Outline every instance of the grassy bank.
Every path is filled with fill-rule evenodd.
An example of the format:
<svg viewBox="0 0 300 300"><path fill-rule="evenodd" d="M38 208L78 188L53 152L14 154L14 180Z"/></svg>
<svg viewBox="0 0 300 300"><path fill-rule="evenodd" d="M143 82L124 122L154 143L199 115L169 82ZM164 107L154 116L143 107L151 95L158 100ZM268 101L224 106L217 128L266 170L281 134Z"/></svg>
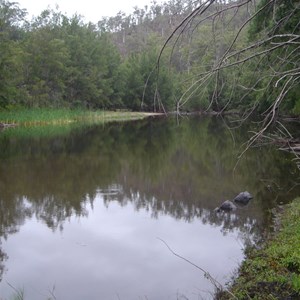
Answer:
<svg viewBox="0 0 300 300"><path fill-rule="evenodd" d="M231 292L235 295L237 299L255 299L263 300L286 299L300 299L300 197L291 204L287 206L282 214L279 218L280 222L278 232L266 243L262 249L251 250L248 254L240 269L239 275L231 287ZM221 295L216 299L235 299L227 295Z"/></svg>
<svg viewBox="0 0 300 300"><path fill-rule="evenodd" d="M5 124L13 124L26 126L39 125L45 125L66 124L74 122L95 122L118 121L123 121L135 119L140 119L144 118L149 114L140 112L118 111L96 111L80 110L58 109L19 109L17 110L6 110L0 111L0 123Z"/></svg>

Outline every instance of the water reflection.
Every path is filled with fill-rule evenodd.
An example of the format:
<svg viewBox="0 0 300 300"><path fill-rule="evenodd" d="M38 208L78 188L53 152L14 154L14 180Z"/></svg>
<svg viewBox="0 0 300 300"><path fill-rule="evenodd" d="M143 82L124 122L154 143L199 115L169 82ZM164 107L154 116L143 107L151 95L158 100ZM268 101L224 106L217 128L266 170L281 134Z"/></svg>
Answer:
<svg viewBox="0 0 300 300"><path fill-rule="evenodd" d="M220 228L224 235L237 230L245 245L250 240L259 239L263 230L268 227L270 219L269 209L282 202L288 202L299 193L299 188L292 189L297 169L286 154L282 153L271 147L249 150L233 172L240 150L240 145L247 139L248 125L235 131L233 140L231 134L220 120L213 118L182 120L179 125L172 119L145 120L121 124L111 124L104 126L91 126L83 130L75 129L69 134L49 137L15 137L12 131L6 130L0 133L0 236L3 241L20 230L31 219L45 224L54 231L63 231L68 221L74 218L90 218L97 198L101 197L106 208L115 203L124 208L130 205L138 212L148 212L154 220L164 216L190 223L196 220L211 226ZM234 213L215 214L214 209L224 200L234 198L239 191L249 190L254 196L254 200L246 207L239 209ZM11 255L0 251L1 266L0 275L3 276L5 260Z"/></svg>

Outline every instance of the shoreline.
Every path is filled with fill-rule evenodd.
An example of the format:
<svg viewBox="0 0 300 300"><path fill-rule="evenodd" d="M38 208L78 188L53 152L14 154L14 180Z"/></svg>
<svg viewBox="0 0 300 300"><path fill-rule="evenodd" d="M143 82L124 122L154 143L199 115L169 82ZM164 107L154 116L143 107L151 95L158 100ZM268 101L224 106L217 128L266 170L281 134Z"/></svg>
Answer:
<svg viewBox="0 0 300 300"><path fill-rule="evenodd" d="M59 109L48 109L22 109L7 111L0 111L0 129L3 129L20 126L30 126L53 125L60 125L73 123L88 122L97 123L113 121L122 121L143 119L149 117L162 116L162 113L141 112L123 111L103 111L99 110L95 111L85 110Z"/></svg>
<svg viewBox="0 0 300 300"><path fill-rule="evenodd" d="M300 299L300 197L295 199L292 203L288 204L281 208L282 211L275 213L274 224L275 233L266 239L261 248L254 248L247 251L245 259L239 268L238 275L229 286L229 290L236 298L230 296L228 292L223 291L215 295L215 300L226 300L233 299L246 300L253 299L262 300L285 299Z"/></svg>

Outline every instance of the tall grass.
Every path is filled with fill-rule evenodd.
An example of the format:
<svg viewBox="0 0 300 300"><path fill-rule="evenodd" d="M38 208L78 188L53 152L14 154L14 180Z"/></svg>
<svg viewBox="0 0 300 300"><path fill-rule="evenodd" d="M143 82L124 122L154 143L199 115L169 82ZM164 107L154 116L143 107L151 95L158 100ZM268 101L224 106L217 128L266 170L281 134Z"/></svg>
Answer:
<svg viewBox="0 0 300 300"><path fill-rule="evenodd" d="M0 123L9 124L15 124L27 126L34 125L61 124L65 124L75 122L102 122L116 120L123 120L138 119L143 118L147 115L143 113L126 112L94 111L75 109L77 110L63 109L51 109L47 108L43 109L38 109L26 109L8 110L4 110L0 111Z"/></svg>
<svg viewBox="0 0 300 300"><path fill-rule="evenodd" d="M56 109L19 109L15 110L6 110L0 111L0 123L13 124L11 123L18 124L26 125L35 124L43 124L65 122L69 122L73 121L75 117L82 113L78 110Z"/></svg>
<svg viewBox="0 0 300 300"><path fill-rule="evenodd" d="M24 300L24 288L15 288L14 286L7 282L7 283L14 291L14 293L12 297L12 300Z"/></svg>

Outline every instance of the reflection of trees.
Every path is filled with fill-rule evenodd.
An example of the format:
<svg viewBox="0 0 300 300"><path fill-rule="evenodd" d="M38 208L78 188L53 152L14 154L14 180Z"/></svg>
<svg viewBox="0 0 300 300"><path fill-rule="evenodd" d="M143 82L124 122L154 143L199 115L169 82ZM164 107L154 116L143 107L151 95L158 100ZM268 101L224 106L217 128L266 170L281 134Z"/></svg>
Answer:
<svg viewBox="0 0 300 300"><path fill-rule="evenodd" d="M136 161L147 159L151 150L153 137L157 134L156 129L152 135L153 122L134 122L123 125L117 124L102 128L92 127L82 133L76 131L67 137L63 137L47 139L17 139L5 136L0 141L1 146L5 144L6 151L0 152L0 160L2 158L0 166L0 193L2 206L11 203L10 208L4 208L0 211L10 212L2 220L1 224L9 231L9 225L24 219L19 216L18 202L23 203L24 196L27 200L27 211L36 215L38 219L42 220L50 227L54 229L62 225L63 221L73 215L86 216L85 204L93 201L99 189L104 189L115 183L120 170L130 165L130 169L135 169L138 174ZM171 135L167 129L160 133L158 138L153 139L156 144L159 140L167 141L160 146L166 149ZM153 163L159 164L153 156Z"/></svg>
<svg viewBox="0 0 300 300"><path fill-rule="evenodd" d="M2 179L0 182L0 248L1 246L1 241L3 238L6 239L8 235L12 234L18 231L19 227L25 222L26 217L29 217L31 214L27 207L23 197L16 195L12 197L6 198L3 197L3 187L4 187ZM4 262L7 258L7 254L0 249L0 282L4 271Z"/></svg>
<svg viewBox="0 0 300 300"><path fill-rule="evenodd" d="M150 209L154 214L160 212L188 220L200 216L203 208L212 210L227 198L232 198L239 192L246 189L250 190L255 196L256 214L261 212L261 204L267 208L274 206L274 196L266 187L264 179L280 182L282 188L290 186L292 182L286 174L296 169L291 163L282 160L281 153L267 148L263 151L249 150L238 166L234 174L233 169L236 163L239 149L233 142L229 133L220 124L218 120L206 119L201 121L191 120L182 124L176 129L176 139L172 148L161 162L160 166L157 170L148 160L136 160L135 164L140 163L140 172L131 172L127 169L123 168L118 180L124 187L124 194L135 203L136 208L144 207ZM278 201L284 200L286 196L286 188L281 192L277 190ZM242 140L241 132L237 132L236 143ZM122 194L119 201L124 201ZM154 175L148 177L148 172ZM287 195L290 199L294 195ZM262 216L255 216L260 220Z"/></svg>
<svg viewBox="0 0 300 300"><path fill-rule="evenodd" d="M115 194L108 193L104 198L107 204L113 199L125 206L127 201L133 202L136 209L148 209L154 217L164 214L189 221L200 217L202 222L222 226L225 232L238 227L244 232L251 232L260 226L264 226L268 216L268 209L279 202L292 199L300 190L295 189L286 195L287 188L291 186L293 177L288 175L292 172L296 172L296 167L280 153L271 148L249 150L240 162L235 173L233 171L239 151L239 146L246 137L247 128L240 128L235 133L235 145L230 134L217 118L183 120L178 126L173 119L146 120L121 124L111 124L104 127L91 127L82 131L76 129L70 135L53 138L18 139L3 135L0 139L0 145L6 150L0 152L0 173L1 237L17 231L26 218L34 215L53 229L62 228L64 221L73 215L86 216L86 205L93 202L98 193L115 185L122 188ZM255 197L254 201L246 208L238 210L235 214L216 215L213 211L223 200L234 197L237 193L248 189Z"/></svg>

